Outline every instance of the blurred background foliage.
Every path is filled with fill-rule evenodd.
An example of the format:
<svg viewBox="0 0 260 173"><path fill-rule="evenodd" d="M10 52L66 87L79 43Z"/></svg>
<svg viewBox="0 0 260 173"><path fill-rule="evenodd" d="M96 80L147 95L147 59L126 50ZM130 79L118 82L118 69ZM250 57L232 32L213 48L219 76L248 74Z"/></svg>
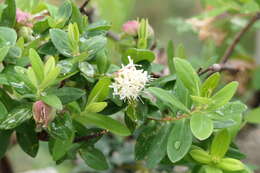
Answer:
<svg viewBox="0 0 260 173"><path fill-rule="evenodd" d="M90 7L95 9L95 15L96 19L104 19L112 23L112 30L115 32L120 32L123 23L129 20L133 20L139 18L147 18L154 30L158 48L165 48L169 40L173 40L174 44L177 45L180 43L184 45L186 54L186 56L196 65L202 64L206 60L200 57L210 51L223 51L225 44L216 47L211 41L203 42L199 40L198 36L195 32L191 32L190 25L184 24L183 19L187 19L200 14L203 9L200 4L200 0L92 0L89 6ZM40 147L40 151L36 159L31 158L22 152L17 145L8 152L8 155L14 168L16 173L25 172L34 169L53 167L60 173L96 172L84 166L86 164L78 164L68 161L56 166L48 152L48 146L43 141L41 145L46 147ZM120 172L120 167L125 167L124 163L126 163L134 160L133 151L133 140L129 139L127 143L121 142L121 138L111 140L109 137L104 137L98 144L98 148L102 149L105 154L110 156L111 164L117 165L118 170L111 170L108 172ZM258 43L255 32L251 32L244 37L240 45L237 49L241 53L240 56L253 62L253 57L258 57L255 47ZM253 89L244 91L240 96L246 102L254 93L254 89L259 89L260 82L257 80L260 73L253 73L255 80L251 80L246 88L253 88ZM35 2L32 0L18 0L18 7L24 10L32 7ZM240 29L239 25L244 25L243 20L233 21L238 23L232 26L234 33ZM120 62L120 57L119 57L111 51L111 54L113 61ZM56 5L61 3L64 1L58 0L45 0L48 2ZM117 49L111 41L109 45L112 49ZM76 0L76 2L79 6L84 2L81 0ZM230 33L230 39L232 39L233 33ZM138 163L132 166L138 167ZM116 151L110 150L115 147ZM141 169L144 172L148 170ZM255 28L259 28L256 24ZM227 39L227 43L231 41ZM75 165L80 165L76 167Z"/></svg>

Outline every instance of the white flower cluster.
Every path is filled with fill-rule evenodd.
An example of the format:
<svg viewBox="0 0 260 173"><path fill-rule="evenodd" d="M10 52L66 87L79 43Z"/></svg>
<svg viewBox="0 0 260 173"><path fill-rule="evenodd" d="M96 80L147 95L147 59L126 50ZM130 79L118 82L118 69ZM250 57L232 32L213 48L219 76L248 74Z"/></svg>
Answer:
<svg viewBox="0 0 260 173"><path fill-rule="evenodd" d="M129 58L129 64L125 66L123 64L121 69L115 73L115 77L113 82L110 87L114 89L113 95L115 95L119 96L121 100L125 100L127 99L131 101L132 100L136 100L138 97L140 93L144 88L147 83L149 82L150 78L147 72L147 71L135 69L139 65L134 64L132 59L131 59L129 55L128 60Z"/></svg>

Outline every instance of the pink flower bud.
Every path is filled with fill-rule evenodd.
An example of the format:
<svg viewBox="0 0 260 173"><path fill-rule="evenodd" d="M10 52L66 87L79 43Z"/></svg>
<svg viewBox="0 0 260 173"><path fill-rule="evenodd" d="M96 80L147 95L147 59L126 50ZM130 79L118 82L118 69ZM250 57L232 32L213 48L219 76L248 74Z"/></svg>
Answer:
<svg viewBox="0 0 260 173"><path fill-rule="evenodd" d="M137 36L139 27L139 22L136 20L131 20L133 21L129 21L124 24L123 24L122 28L123 32L124 32L129 35L133 36ZM148 28L148 33L149 35L147 36L153 36L154 34L153 28L149 25Z"/></svg>
<svg viewBox="0 0 260 173"><path fill-rule="evenodd" d="M137 35L139 26L139 22L135 20L131 20L133 21L129 21L124 24L123 25L122 30L126 33L130 35L135 36Z"/></svg>
<svg viewBox="0 0 260 173"><path fill-rule="evenodd" d="M32 17L30 13L24 12L19 9L16 9L16 19L17 23L31 27L32 27L32 23L30 23L30 21Z"/></svg>
<svg viewBox="0 0 260 173"><path fill-rule="evenodd" d="M46 104L42 101L36 101L33 105L33 116L35 121L38 126L43 127L47 127L49 123L53 120L54 116L54 114L55 110L53 108Z"/></svg>

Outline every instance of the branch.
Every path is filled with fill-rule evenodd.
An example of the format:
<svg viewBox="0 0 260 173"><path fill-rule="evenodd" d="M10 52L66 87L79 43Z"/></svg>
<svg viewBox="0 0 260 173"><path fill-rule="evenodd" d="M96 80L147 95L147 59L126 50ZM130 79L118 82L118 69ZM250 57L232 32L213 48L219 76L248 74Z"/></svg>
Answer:
<svg viewBox="0 0 260 173"><path fill-rule="evenodd" d="M75 138L74 141L74 143L77 143L91 140L92 139L99 137L109 132L107 130L103 130L103 131L89 135ZM38 134L38 139L42 141L49 141L49 137L50 138L47 132L43 131L39 133Z"/></svg>
<svg viewBox="0 0 260 173"><path fill-rule="evenodd" d="M108 31L107 34L108 37L115 41L119 41L120 40L120 36L117 34L111 31Z"/></svg>
<svg viewBox="0 0 260 173"><path fill-rule="evenodd" d="M74 143L77 143L87 141L98 137L102 136L107 133L109 132L106 130L104 130L102 131L101 132L86 136L79 137L74 139Z"/></svg>
<svg viewBox="0 0 260 173"><path fill-rule="evenodd" d="M211 66L203 70L199 69L198 74L201 75L205 74L206 73L210 72L210 74L217 72L226 71L233 72L231 73L236 73L241 70L237 67L231 66L230 64L226 64L226 63L224 64L214 64Z"/></svg>
<svg viewBox="0 0 260 173"><path fill-rule="evenodd" d="M221 60L220 64L215 64L203 70L201 69L198 70L198 74L201 75L205 74L206 73L210 72L210 74L215 73L213 72L218 72L226 70L227 71L236 72L240 70L225 65L228 60L228 59L232 54L236 46L239 42L244 34L251 28L256 21L260 19L260 12L258 13L256 13L250 20L247 25L238 32L235 36L233 41L229 47L226 50Z"/></svg>
<svg viewBox="0 0 260 173"><path fill-rule="evenodd" d="M257 13L257 14L253 16L245 27L241 29L241 31L237 33L232 43L226 50L223 57L222 58L221 62L222 64L226 63L228 59L232 54L236 46L239 42L241 38L253 25L256 21L260 19L260 13Z"/></svg>
<svg viewBox="0 0 260 173"><path fill-rule="evenodd" d="M90 0L86 0L80 7L80 9L79 7L80 12L85 13L85 7L89 4Z"/></svg>
<svg viewBox="0 0 260 173"><path fill-rule="evenodd" d="M169 121L175 121L183 119L189 117L189 115L184 114L176 117L165 117L161 119L153 118L154 117L149 117L146 119L151 120L152 120L164 122Z"/></svg>

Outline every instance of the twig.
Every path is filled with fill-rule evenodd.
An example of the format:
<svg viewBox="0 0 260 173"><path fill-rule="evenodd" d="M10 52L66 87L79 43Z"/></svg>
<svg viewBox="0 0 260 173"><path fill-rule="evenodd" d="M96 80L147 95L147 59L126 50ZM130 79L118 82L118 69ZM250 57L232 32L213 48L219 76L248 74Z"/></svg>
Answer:
<svg viewBox="0 0 260 173"><path fill-rule="evenodd" d="M259 18L260 20L260 13L257 13L257 14L253 16L245 27L241 29L242 30L238 33L237 34L234 39L232 43L226 50L223 57L222 58L221 62L222 64L226 63L228 59L232 54L234 50L234 49L239 42L241 38L251 27Z"/></svg>
<svg viewBox="0 0 260 173"><path fill-rule="evenodd" d="M99 137L109 132L107 130L103 130L103 131L89 135L75 138L74 141L74 143L85 142L83 141L88 141L97 137ZM47 132L43 131L39 133L38 134L38 139L42 141L49 141L49 137L50 138Z"/></svg>
<svg viewBox="0 0 260 173"><path fill-rule="evenodd" d="M13 173L14 172L8 159L5 155L0 161L0 173Z"/></svg>
<svg viewBox="0 0 260 173"><path fill-rule="evenodd" d="M260 19L260 12L258 13L256 13L250 20L247 25L238 32L235 36L233 41L229 47L226 50L222 58L221 59L220 64L215 64L203 70L200 68L198 72L199 75L202 75L209 72L211 73L209 75L215 72L223 71L225 70L235 72L240 71L237 69L235 69L231 67L229 67L225 65L228 60L228 59L232 54L236 46L239 42L244 34L251 28L256 21Z"/></svg>
<svg viewBox="0 0 260 173"><path fill-rule="evenodd" d="M214 64L211 66L203 70L198 71L198 74L201 75L202 75L206 73L210 72L208 76L209 76L214 73L216 72L227 71L234 73L236 73L240 70L238 69L240 68L231 66L230 65L226 63L224 64Z"/></svg>
<svg viewBox="0 0 260 173"><path fill-rule="evenodd" d="M85 7L89 4L90 0L88 0L84 1L84 3L80 6L79 10L80 8L80 12L85 13Z"/></svg>
<svg viewBox="0 0 260 173"><path fill-rule="evenodd" d="M74 143L82 142L87 141L91 139L99 137L109 132L106 130L104 130L102 131L101 132L86 136L79 137L74 139Z"/></svg>
<svg viewBox="0 0 260 173"><path fill-rule="evenodd" d="M107 34L108 37L115 41L119 41L120 40L120 36L117 34L111 31L108 31Z"/></svg>
<svg viewBox="0 0 260 173"><path fill-rule="evenodd" d="M189 115L185 114L175 117L165 117L161 119L153 118L154 117L149 117L146 119L151 120L152 120L164 122L169 121L175 121L183 119L189 117Z"/></svg>

